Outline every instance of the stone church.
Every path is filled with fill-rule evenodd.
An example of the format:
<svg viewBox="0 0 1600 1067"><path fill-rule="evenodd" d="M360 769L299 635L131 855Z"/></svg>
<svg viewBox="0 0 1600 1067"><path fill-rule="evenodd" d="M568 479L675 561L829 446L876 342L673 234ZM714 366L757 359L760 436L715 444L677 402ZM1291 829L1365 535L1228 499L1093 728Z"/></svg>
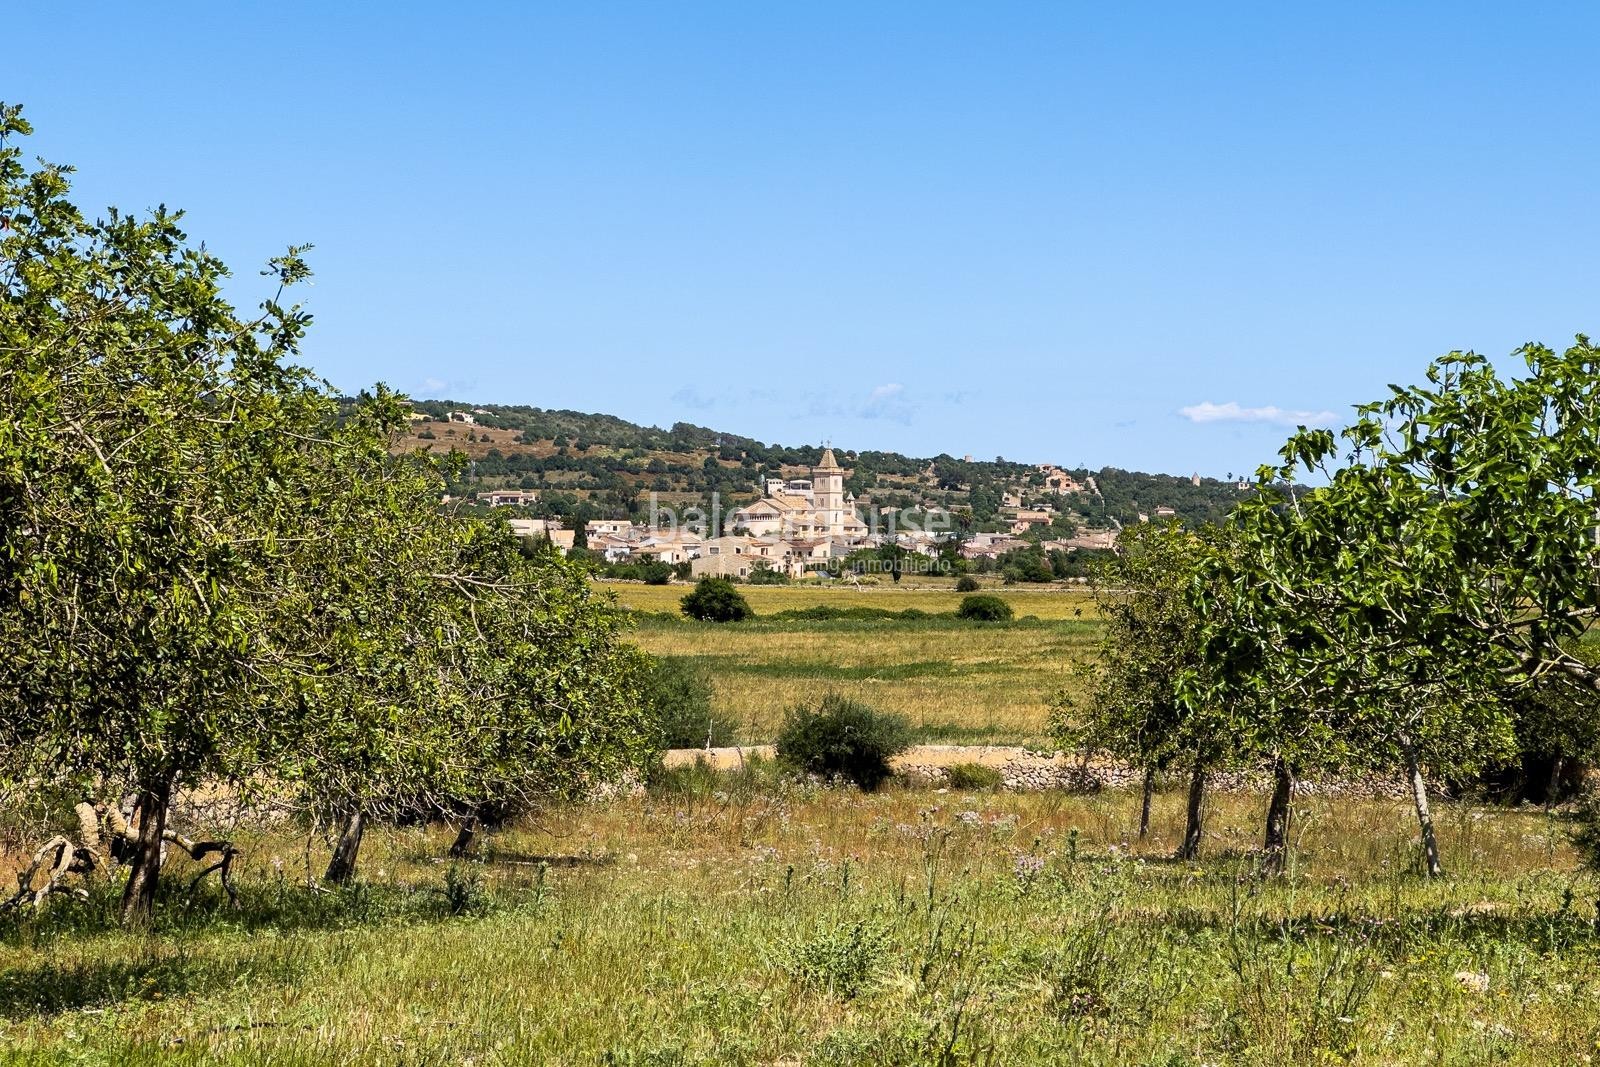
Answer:
<svg viewBox="0 0 1600 1067"><path fill-rule="evenodd" d="M826 448L817 465L812 468L810 482L770 480L764 498L732 513L732 527L758 537L775 537L788 541L838 541L856 543L866 539L870 531L857 515L855 497L844 490L845 471L839 466L831 448Z"/></svg>

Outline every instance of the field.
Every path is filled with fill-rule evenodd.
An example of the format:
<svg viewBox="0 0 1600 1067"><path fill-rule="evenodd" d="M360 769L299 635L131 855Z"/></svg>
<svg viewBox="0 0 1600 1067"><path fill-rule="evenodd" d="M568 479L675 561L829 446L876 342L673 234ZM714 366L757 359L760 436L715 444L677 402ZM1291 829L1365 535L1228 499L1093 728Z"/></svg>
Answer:
<svg viewBox="0 0 1600 1067"><path fill-rule="evenodd" d="M1248 854L1262 817L1259 798L1218 797L1205 860L1188 866L1166 862L1179 828L1180 796L1160 796L1152 838L1132 843L1133 797L886 791L874 795L781 784L760 768L718 780L691 770L642 797L554 812L540 825L497 833L482 862L444 865L445 830L375 832L363 860L364 886L316 895L302 888L308 846L298 834L251 840L242 909L231 913L204 891L190 903L176 863L155 935L127 935L110 926L108 891L87 904L59 901L40 919L0 921L0 1062L11 1064L623 1064L680 1065L1486 1063L1587 1063L1600 1036L1600 943L1592 923L1595 885L1574 872L1559 820L1541 814L1447 808L1441 838L1454 878L1429 884L1414 873L1410 811L1382 802L1302 803L1297 863L1281 885L1256 881Z"/></svg>
<svg viewBox="0 0 1600 1067"><path fill-rule="evenodd" d="M830 687L909 718L924 741L1046 744L1050 702L1071 681L1070 670L1089 655L1099 635L1092 600L1081 588L992 588L1012 605L1019 621L1007 624L976 624L945 619L825 622L771 619L773 613L824 604L840 608L916 609L932 615L953 612L963 597L947 584L912 588L878 587L758 586L740 587L759 618L733 626L644 617L633 638L653 654L690 657L705 665L713 678L718 706L740 722L742 742L769 741L788 706ZM689 586L604 585L624 606L646 613L675 613Z"/></svg>

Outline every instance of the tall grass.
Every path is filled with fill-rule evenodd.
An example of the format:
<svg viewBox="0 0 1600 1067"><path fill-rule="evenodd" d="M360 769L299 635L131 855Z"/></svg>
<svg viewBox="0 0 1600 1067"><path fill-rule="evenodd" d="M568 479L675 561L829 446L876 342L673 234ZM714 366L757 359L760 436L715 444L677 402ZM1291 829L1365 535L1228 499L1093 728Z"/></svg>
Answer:
<svg viewBox="0 0 1600 1067"><path fill-rule="evenodd" d="M787 781L759 762L728 778L686 768L630 800L570 808L490 838L483 859L456 869L441 861L451 837L444 829L375 832L362 863L368 882L345 894L314 894L303 888L303 839L269 836L256 840L242 876L246 907L236 914L213 896L167 899L154 934L126 935L109 925L110 891L0 926L0 1063L481 1064L1581 1063L1600 1035L1600 945L1593 924L1594 885L1580 874L1551 816L1460 807L1441 822L1441 840L1456 877L1432 884L1410 870L1414 820L1400 803L1304 800L1297 860L1283 882L1258 882L1252 856L1264 804L1256 797L1217 796L1205 858L1190 865L1165 860L1181 831L1181 797L1158 796L1151 838L1134 842L1138 800L1131 795L961 794L894 788L870 796Z"/></svg>

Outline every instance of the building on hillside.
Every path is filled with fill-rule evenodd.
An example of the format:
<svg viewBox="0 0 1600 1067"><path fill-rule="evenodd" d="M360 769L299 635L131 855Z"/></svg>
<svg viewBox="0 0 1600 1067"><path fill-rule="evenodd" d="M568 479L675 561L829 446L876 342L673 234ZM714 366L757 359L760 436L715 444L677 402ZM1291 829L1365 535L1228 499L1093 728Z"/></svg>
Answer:
<svg viewBox="0 0 1600 1067"><path fill-rule="evenodd" d="M538 492L533 490L521 490L504 489L477 493L476 502L493 507L506 506L527 506L536 503L538 499Z"/></svg>
<svg viewBox="0 0 1600 1067"><path fill-rule="evenodd" d="M1074 536L1062 539L1062 543L1072 548L1101 550L1114 548L1118 531L1107 529L1095 529L1093 530L1080 530Z"/></svg>
<svg viewBox="0 0 1600 1067"><path fill-rule="evenodd" d="M1154 514L1156 518L1171 518L1177 515L1176 509L1167 505L1159 505L1154 510Z"/></svg>
<svg viewBox="0 0 1600 1067"><path fill-rule="evenodd" d="M1045 491L1062 495L1082 492L1085 486L1077 481L1070 473L1052 464L1040 464L1037 468L1044 476L1044 485Z"/></svg>
<svg viewBox="0 0 1600 1067"><path fill-rule="evenodd" d="M590 520L585 523L585 532L587 537L610 536L631 540L638 540L643 536L644 528L626 520Z"/></svg>
<svg viewBox="0 0 1600 1067"><path fill-rule="evenodd" d="M1021 534L1036 526L1047 526L1053 521L1053 513L1048 511L1019 509L1012 522L1011 528L1012 534Z"/></svg>
<svg viewBox="0 0 1600 1067"><path fill-rule="evenodd" d="M809 540L818 539L842 540L860 545L867 540L870 531L857 515L855 497L844 490L844 470L838 465L832 448L824 450L818 465L813 468L811 481L795 480L781 483L776 479L767 480L767 496L733 512L729 526L754 536Z"/></svg>
<svg viewBox="0 0 1600 1067"><path fill-rule="evenodd" d="M508 524L515 536L526 538L543 537L547 536L551 530L560 529L559 523L553 520L522 518L513 518L508 520Z"/></svg>

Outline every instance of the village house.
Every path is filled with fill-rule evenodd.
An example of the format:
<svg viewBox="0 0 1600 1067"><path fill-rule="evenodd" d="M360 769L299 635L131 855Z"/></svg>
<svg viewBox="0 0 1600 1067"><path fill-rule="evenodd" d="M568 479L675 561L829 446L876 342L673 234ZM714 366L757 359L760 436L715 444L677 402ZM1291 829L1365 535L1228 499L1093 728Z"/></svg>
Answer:
<svg viewBox="0 0 1600 1067"><path fill-rule="evenodd" d="M559 522L545 519L512 518L507 521L514 535L526 538L547 536L550 530L560 528Z"/></svg>
<svg viewBox="0 0 1600 1067"><path fill-rule="evenodd" d="M1011 533L1016 534L1021 534L1036 526L1049 525L1053 518L1053 513L1042 510L1031 510L1019 509L1011 524Z"/></svg>
<svg viewBox="0 0 1600 1067"><path fill-rule="evenodd" d="M612 536L628 540L638 540L642 535L644 528L626 520L603 520L591 520L585 523L586 537Z"/></svg>
<svg viewBox="0 0 1600 1067"><path fill-rule="evenodd" d="M476 497L477 503L493 507L506 506L527 506L536 503L538 499L538 492L533 490L524 490L502 489L478 493Z"/></svg>

